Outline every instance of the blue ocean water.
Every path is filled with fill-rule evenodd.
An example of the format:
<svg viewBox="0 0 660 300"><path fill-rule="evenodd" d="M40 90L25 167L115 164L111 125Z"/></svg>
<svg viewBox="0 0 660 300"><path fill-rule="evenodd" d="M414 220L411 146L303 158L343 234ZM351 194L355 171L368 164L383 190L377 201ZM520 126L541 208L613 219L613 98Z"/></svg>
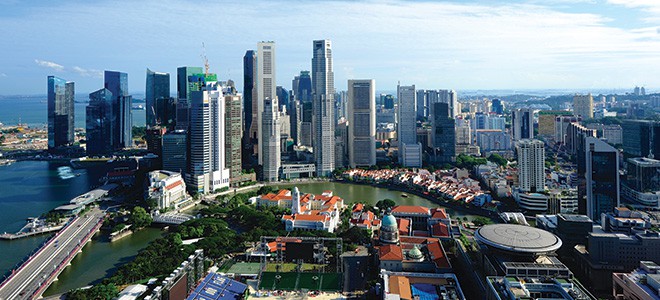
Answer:
<svg viewBox="0 0 660 300"><path fill-rule="evenodd" d="M29 95L31 96L0 96L0 123L7 125L14 125L20 122L21 123L27 124L31 127L45 126L47 123L47 100L46 95L40 96ZM75 124L76 128L85 128L85 109L88 104L83 102L88 100L87 95L78 95L74 106ZM133 110L133 126L144 126L146 121L146 112L143 110Z"/></svg>

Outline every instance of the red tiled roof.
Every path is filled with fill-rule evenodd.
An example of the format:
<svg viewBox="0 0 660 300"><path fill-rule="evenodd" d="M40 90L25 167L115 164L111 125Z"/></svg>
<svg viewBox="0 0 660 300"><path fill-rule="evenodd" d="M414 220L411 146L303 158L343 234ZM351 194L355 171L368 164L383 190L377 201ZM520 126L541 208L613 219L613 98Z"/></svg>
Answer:
<svg viewBox="0 0 660 300"><path fill-rule="evenodd" d="M182 181L180 180L178 180L173 183L166 186L167 191L168 190L176 187L180 185L182 185Z"/></svg>
<svg viewBox="0 0 660 300"><path fill-rule="evenodd" d="M398 213L406 213L411 214L409 213L416 214L429 214L429 209L426 207L421 206L417 206L397 205L399 206L395 206L391 209L393 214Z"/></svg>
<svg viewBox="0 0 660 300"><path fill-rule="evenodd" d="M397 245L384 245L379 248L379 258L381 261L386 260L403 260L403 253L401 247Z"/></svg>
<svg viewBox="0 0 660 300"><path fill-rule="evenodd" d="M432 226L432 236L437 237L449 237L449 229L446 224L442 223L437 223Z"/></svg>
<svg viewBox="0 0 660 300"><path fill-rule="evenodd" d="M293 216L294 221L295 220L306 221L320 221L322 222L326 220L327 218L327 216L323 215L317 215L313 214L311 215L301 214L297 214Z"/></svg>
<svg viewBox="0 0 660 300"><path fill-rule="evenodd" d="M435 242L433 243L427 244L427 250L428 250L432 260L433 260L437 268L446 268L450 267L450 264L439 242Z"/></svg>
<svg viewBox="0 0 660 300"><path fill-rule="evenodd" d="M365 206L361 203L356 203L358 204L355 204L352 211L355 212L362 211L364 207Z"/></svg>
<svg viewBox="0 0 660 300"><path fill-rule="evenodd" d="M400 218L395 220L397 221L397 222L400 235L409 235L410 231L409 229L410 225L410 219Z"/></svg>
<svg viewBox="0 0 660 300"><path fill-rule="evenodd" d="M436 208L432 210L432 218L437 219L448 219L448 216L444 208Z"/></svg>

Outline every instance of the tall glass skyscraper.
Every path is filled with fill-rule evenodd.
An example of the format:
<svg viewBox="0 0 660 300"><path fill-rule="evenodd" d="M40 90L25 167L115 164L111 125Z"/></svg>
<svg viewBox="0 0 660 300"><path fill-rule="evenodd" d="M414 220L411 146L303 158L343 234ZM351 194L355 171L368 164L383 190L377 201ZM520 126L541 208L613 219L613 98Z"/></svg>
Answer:
<svg viewBox="0 0 660 300"><path fill-rule="evenodd" d="M448 103L436 102L430 104L431 109L430 113L430 117L432 121L432 133L431 131L432 147L431 156L435 163L447 163L455 161L456 136L455 121L451 116L451 109Z"/></svg>
<svg viewBox="0 0 660 300"><path fill-rule="evenodd" d="M189 121L191 92L199 90L198 85L190 82L189 77L190 77L196 74L203 74L203 69L200 67L184 67L186 66L177 68L177 94L176 117L176 129L184 130L188 130Z"/></svg>
<svg viewBox="0 0 660 300"><path fill-rule="evenodd" d="M48 76L48 148L53 149L58 147L71 145L74 141L74 83L54 76Z"/></svg>
<svg viewBox="0 0 660 300"><path fill-rule="evenodd" d="M618 150L603 141L593 137L585 137L585 148L584 153L585 167L585 172L586 204L586 214L594 221L599 222L602 213L612 212L614 207L618 207L620 202L619 165L619 159Z"/></svg>
<svg viewBox="0 0 660 300"><path fill-rule="evenodd" d="M110 155L112 152L124 149L132 146L132 98L128 93L128 77L127 73L112 71L105 71L104 77L104 88L90 94L90 102L86 109L87 147L87 155Z"/></svg>
<svg viewBox="0 0 660 300"><path fill-rule="evenodd" d="M118 143L114 145L116 150L126 148L132 146L132 98L128 93L128 74L126 73L114 71L105 71L104 76L104 87L112 93L113 109L113 113L116 117L114 126L118 129L113 133L117 142Z"/></svg>
<svg viewBox="0 0 660 300"><path fill-rule="evenodd" d="M276 91L276 59L275 42L270 41L268 42L259 42L257 45L257 78L256 82L257 88L257 119L258 127L257 125L258 134L257 134L259 150L258 159L259 164L263 165L275 162L267 162L263 160L264 157L263 152L271 147L267 145L263 145L262 138L264 136L263 129L263 123L264 103L266 99L274 100L277 96ZM269 156L274 159L276 156Z"/></svg>
<svg viewBox="0 0 660 300"><path fill-rule="evenodd" d="M322 177L329 176L335 167L335 149L334 144L335 136L334 99L335 92L331 42L330 40L313 40L312 77L312 85L314 102L313 109L313 119L314 133L313 148L316 165L316 175Z"/></svg>
<svg viewBox="0 0 660 300"><path fill-rule="evenodd" d="M372 166L376 164L376 115L375 92L375 80L348 80L348 147L349 165L353 168L357 166Z"/></svg>
<svg viewBox="0 0 660 300"><path fill-rule="evenodd" d="M173 113L169 107L170 101L170 77L169 73L154 72L147 68L146 73L146 86L145 90L146 114L146 126L167 125L168 119L172 119L167 115Z"/></svg>
<svg viewBox="0 0 660 300"><path fill-rule="evenodd" d="M422 167L422 153L421 144L417 142L416 123L416 101L417 103L415 85L409 86L403 86L397 85L398 111L398 120L397 135L399 146L399 161L401 165L408 167Z"/></svg>
<svg viewBox="0 0 660 300"><path fill-rule="evenodd" d="M258 105L256 85L257 59L256 52L253 50L247 50L243 60L243 76L244 81L243 88L243 92L244 127L243 145L246 150L246 154L254 154L253 144L257 137L257 124L255 121L257 117ZM245 155L244 160L245 162L249 161L247 155Z"/></svg>

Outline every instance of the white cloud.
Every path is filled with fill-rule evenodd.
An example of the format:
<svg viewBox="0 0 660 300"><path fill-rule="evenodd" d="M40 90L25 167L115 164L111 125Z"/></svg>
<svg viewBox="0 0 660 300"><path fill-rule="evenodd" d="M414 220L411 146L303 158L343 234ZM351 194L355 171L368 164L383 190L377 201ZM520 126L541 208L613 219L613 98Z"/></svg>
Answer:
<svg viewBox="0 0 660 300"><path fill-rule="evenodd" d="M646 13L647 17L643 18L644 21L651 23L660 23L660 1L656 0L608 0L608 3L611 4L623 6L629 8L638 9Z"/></svg>
<svg viewBox="0 0 660 300"><path fill-rule="evenodd" d="M37 65L55 70L60 72L64 70L64 66L61 65L54 62L36 59L34 60Z"/></svg>
<svg viewBox="0 0 660 300"><path fill-rule="evenodd" d="M76 66L75 65L72 69L74 72L84 77L102 78L103 74L103 72L99 70L91 69L86 69Z"/></svg>

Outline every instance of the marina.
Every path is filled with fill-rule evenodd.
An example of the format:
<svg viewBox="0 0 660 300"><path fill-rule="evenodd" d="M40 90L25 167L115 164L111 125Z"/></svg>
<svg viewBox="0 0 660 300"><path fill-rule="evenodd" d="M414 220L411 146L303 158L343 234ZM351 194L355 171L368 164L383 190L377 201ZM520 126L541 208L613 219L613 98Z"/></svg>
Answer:
<svg viewBox="0 0 660 300"><path fill-rule="evenodd" d="M44 219L36 218L29 218L27 224L17 232L12 234L5 232L0 235L0 239L7 240L11 240L28 237L30 236L58 231L65 226L62 224L54 226L50 226Z"/></svg>

